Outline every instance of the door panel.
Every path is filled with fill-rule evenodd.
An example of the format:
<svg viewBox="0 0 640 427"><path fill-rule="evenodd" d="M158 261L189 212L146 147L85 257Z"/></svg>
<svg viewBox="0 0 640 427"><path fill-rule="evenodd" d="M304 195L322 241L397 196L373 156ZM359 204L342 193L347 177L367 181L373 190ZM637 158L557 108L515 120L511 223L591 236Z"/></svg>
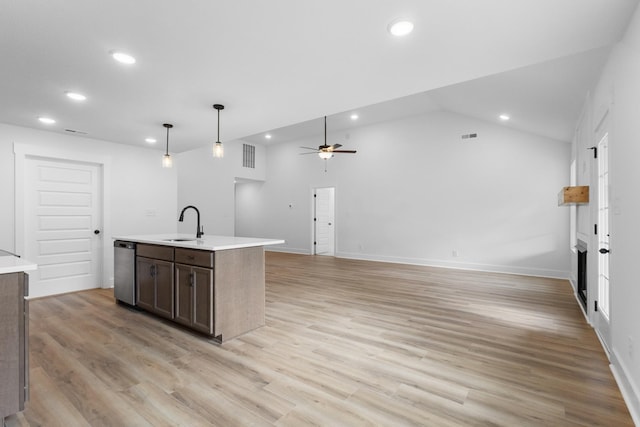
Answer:
<svg viewBox="0 0 640 427"><path fill-rule="evenodd" d="M155 273L155 282L156 290L155 295L156 297L154 311L161 316L171 319L174 319L175 315L174 306L174 263L166 261L155 260L155 264L156 268Z"/></svg>
<svg viewBox="0 0 640 427"><path fill-rule="evenodd" d="M333 256L335 252L335 239L334 224L335 220L334 215L334 200L335 188L317 188L315 194L315 211L314 215L315 221L315 254L320 255L326 255Z"/></svg>
<svg viewBox="0 0 640 427"><path fill-rule="evenodd" d="M189 326L191 325L192 312L193 290L191 274L191 267L185 265L177 264L175 265L176 277L176 294L175 321L182 324Z"/></svg>
<svg viewBox="0 0 640 427"><path fill-rule="evenodd" d="M25 162L25 258L34 260L38 265L38 269L31 277L31 296L39 296L100 287L100 260L102 256L102 239L100 234L94 234L94 230L102 230L101 207L101 167L95 164L31 157L26 157Z"/></svg>
<svg viewBox="0 0 640 427"><path fill-rule="evenodd" d="M609 351L610 347L610 307L609 300L610 284L609 280L610 242L609 219L609 135L605 132L597 146L597 211L598 231L597 238L598 244L596 248L598 252L597 255L598 262L597 269L598 273L597 284L598 288L597 297L598 310L595 314L595 327L601 339Z"/></svg>
<svg viewBox="0 0 640 427"><path fill-rule="evenodd" d="M192 324L193 328L209 334L213 334L213 271L209 269L193 267L194 281L193 293L194 291Z"/></svg>
<svg viewBox="0 0 640 427"><path fill-rule="evenodd" d="M137 257L136 266L137 303L137 305L146 310L151 311L154 309L155 295L154 271L155 267L153 260L141 257Z"/></svg>

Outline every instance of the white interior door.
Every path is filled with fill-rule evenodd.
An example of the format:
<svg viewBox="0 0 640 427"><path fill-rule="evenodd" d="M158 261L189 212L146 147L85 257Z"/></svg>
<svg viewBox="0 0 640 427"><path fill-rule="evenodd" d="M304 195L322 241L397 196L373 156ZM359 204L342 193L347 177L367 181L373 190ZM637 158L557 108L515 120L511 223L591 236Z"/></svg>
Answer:
<svg viewBox="0 0 640 427"><path fill-rule="evenodd" d="M334 224L335 220L335 188L317 188L314 194L314 253L318 255L324 255L333 256L335 253L335 228Z"/></svg>
<svg viewBox="0 0 640 427"><path fill-rule="evenodd" d="M102 250L101 187L101 167L96 164L32 157L26 157L25 162L25 180L24 195L25 211L24 226L25 248L24 258L37 262L38 270L30 275L30 296L40 296L100 287Z"/></svg>
<svg viewBox="0 0 640 427"><path fill-rule="evenodd" d="M597 256L598 262L597 268L598 272L597 287L598 285L597 300L597 310L595 313L595 326L603 342L608 350L610 347L610 300L609 296L610 290L609 276L610 246L609 215L609 138L606 132L597 145L597 212L597 238L598 244L596 248L598 252Z"/></svg>

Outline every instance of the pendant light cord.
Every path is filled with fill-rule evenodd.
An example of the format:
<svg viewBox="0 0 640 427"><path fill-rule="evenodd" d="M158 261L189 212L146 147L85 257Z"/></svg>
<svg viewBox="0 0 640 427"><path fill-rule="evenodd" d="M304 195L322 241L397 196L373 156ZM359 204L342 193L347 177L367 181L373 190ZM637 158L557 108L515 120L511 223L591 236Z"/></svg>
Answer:
<svg viewBox="0 0 640 427"><path fill-rule="evenodd" d="M169 129L170 129L174 126L171 124L166 123L162 125L167 129L166 144L166 151L165 155L168 156L169 156L168 150L169 142Z"/></svg>
<svg viewBox="0 0 640 427"><path fill-rule="evenodd" d="M166 155L168 155L169 136L169 127L166 127L167 131L166 144Z"/></svg>

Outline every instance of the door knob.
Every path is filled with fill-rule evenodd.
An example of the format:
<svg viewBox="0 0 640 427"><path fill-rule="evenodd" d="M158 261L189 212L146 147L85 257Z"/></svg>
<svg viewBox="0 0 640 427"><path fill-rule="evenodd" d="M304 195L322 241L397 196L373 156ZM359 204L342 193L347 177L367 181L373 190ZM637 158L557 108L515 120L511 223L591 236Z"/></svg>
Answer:
<svg viewBox="0 0 640 427"><path fill-rule="evenodd" d="M94 234L98 235L99 233L100 235L100 230L96 229L95 231L94 229Z"/></svg>
<svg viewBox="0 0 640 427"><path fill-rule="evenodd" d="M600 250L599 248L599 252L602 254L606 254L610 252L610 250L605 248L601 248Z"/></svg>

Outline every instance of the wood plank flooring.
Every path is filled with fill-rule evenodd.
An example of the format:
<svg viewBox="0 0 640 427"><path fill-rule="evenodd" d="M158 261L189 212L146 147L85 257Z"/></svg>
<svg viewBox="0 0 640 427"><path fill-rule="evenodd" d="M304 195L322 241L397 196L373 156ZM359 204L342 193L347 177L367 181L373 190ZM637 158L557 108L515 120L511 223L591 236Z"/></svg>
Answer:
<svg viewBox="0 0 640 427"><path fill-rule="evenodd" d="M150 315L114 304L111 290L95 290L33 300L30 306L31 398L25 411L7 419L7 426L331 426L633 426L594 331L585 323L568 281L276 253L266 253L266 326L220 345Z"/></svg>

